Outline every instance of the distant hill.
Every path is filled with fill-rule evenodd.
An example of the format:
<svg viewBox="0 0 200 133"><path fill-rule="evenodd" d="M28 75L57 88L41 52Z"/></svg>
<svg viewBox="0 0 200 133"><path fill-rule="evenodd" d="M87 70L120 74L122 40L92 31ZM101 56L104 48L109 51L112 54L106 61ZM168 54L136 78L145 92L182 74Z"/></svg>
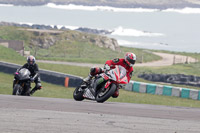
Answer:
<svg viewBox="0 0 200 133"><path fill-rule="evenodd" d="M161 9L172 8L176 8L193 7L200 8L200 1L198 0L91 0L93 1L89 0L5 0L0 0L0 4L10 4L27 6L31 6L44 5L48 3L53 3L62 5L67 4L85 5L92 6L110 6L114 7L131 8L140 8L138 7L147 8L154 8Z"/></svg>
<svg viewBox="0 0 200 133"><path fill-rule="evenodd" d="M8 26L0 26L0 39L5 40L19 40L24 42L25 48L26 51L30 51L33 55L37 57L41 57L43 59L50 58L53 60L65 59L69 61L75 60L79 61L89 59L96 61L98 57L102 57L100 61L107 57L112 57L109 55L115 53L115 57L117 56L116 55L120 54L120 48L116 40L108 37L94 34L90 34L82 32L69 30L64 31L60 30L51 30L29 29L20 27ZM107 54L105 56L105 53L109 53Z"/></svg>
<svg viewBox="0 0 200 133"><path fill-rule="evenodd" d="M60 30L51 30L29 29L20 27L8 26L0 26L0 39L5 40L19 40L24 42L25 51L28 51L38 59L49 60L67 61L76 62L102 63L104 64L106 60L113 59L119 57L123 57L126 52L130 52L134 51L138 58L138 62L140 62L141 56L145 56L145 58L142 58L144 62L161 59L160 57L141 49L119 47L116 40L108 37L94 34L90 34L82 32L69 30L64 31ZM7 54L4 53L2 56L1 52L4 50L0 48L0 61L4 56L3 60L7 59ZM5 61L10 61L11 57Z"/></svg>

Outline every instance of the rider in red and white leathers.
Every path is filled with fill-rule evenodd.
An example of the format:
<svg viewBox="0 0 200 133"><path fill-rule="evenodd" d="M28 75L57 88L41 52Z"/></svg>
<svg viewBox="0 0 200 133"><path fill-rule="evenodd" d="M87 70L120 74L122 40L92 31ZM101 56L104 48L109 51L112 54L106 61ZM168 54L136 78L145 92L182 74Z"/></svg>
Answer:
<svg viewBox="0 0 200 133"><path fill-rule="evenodd" d="M129 82L132 76L133 70L133 66L135 63L136 59L136 55L133 53L131 53L129 52L125 54L125 58L118 58L111 60L106 61L105 65L104 65L104 69L103 69L98 67L94 67L90 69L90 73L88 77L83 80L86 82L87 82L93 78L91 77L95 77L94 76L103 72L105 71L103 70L106 69L107 70L115 68L115 65L120 65L126 69L127 70L127 74L128 82ZM118 88L113 96L114 98L118 97L119 93L119 92Z"/></svg>

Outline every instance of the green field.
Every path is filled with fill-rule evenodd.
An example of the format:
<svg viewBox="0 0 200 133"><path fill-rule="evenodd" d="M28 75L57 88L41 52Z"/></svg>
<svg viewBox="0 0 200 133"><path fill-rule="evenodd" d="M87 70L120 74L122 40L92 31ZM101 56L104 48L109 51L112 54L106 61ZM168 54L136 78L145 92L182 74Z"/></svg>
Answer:
<svg viewBox="0 0 200 133"><path fill-rule="evenodd" d="M11 63L23 64L26 59L25 57L21 56L15 51L12 49L10 49L0 45L0 61L13 62Z"/></svg>
<svg viewBox="0 0 200 133"><path fill-rule="evenodd" d="M85 43L85 44L77 42L72 45L75 47L66 52L66 55L65 55L60 51L54 49L58 49L55 47L61 47L59 46L53 46L49 49L42 49L38 50L37 58L41 60L49 60L60 61L75 62L94 63L104 64L106 60L110 60L116 58L123 58L126 52L133 52L137 55L138 61L139 62L147 62L162 59L158 56L150 53L151 52L146 52L146 51L142 49L133 48L119 47L121 48L121 52L113 51L109 49L105 48L101 48L97 46L95 46L91 44ZM65 47L70 47L68 43L67 44L66 42ZM142 59L143 57L143 61Z"/></svg>
<svg viewBox="0 0 200 133"><path fill-rule="evenodd" d="M49 33L42 33L41 35L37 35L40 33L31 32L21 28L12 27L0 26L0 37L1 39L10 40L19 40L24 41L25 45L25 49L26 51L30 51L32 55L36 56L37 59L50 60L60 61L79 62L98 63L102 63L104 64L106 60L112 59L115 58L123 58L125 53L128 52L133 52L137 55L138 59L138 62L142 62L141 61L145 62L162 59L159 56L155 55L148 51L143 49L129 48L122 47L121 46L120 51L114 51L108 48L102 47L102 48L97 46L93 43L91 41L92 39L96 39L102 41L102 36L91 34L75 31L66 31L57 35L53 35ZM45 48L39 45L39 46L35 45L40 43L40 41L44 43L48 40L53 38L58 41L56 41L53 46L47 47ZM32 44L32 40L36 41L37 43ZM1 48L0 47L0 51L6 50Z"/></svg>
<svg viewBox="0 0 200 133"><path fill-rule="evenodd" d="M120 94L118 98L114 99L115 98L111 98L107 101L116 102L134 103L143 104L150 104L161 105L176 106L195 107L200 107L200 101L193 100L189 99L184 99L175 97L161 96L148 94L138 93L131 92L123 90L120 90ZM40 97L44 97L63 98L71 99L73 98L73 94L74 88L66 88L62 86L59 86L47 83L42 82L43 87L42 90L37 91L33 96ZM11 75L3 73L0 72L0 94L12 94L12 85L13 75ZM35 84L32 84L32 88L34 85Z"/></svg>

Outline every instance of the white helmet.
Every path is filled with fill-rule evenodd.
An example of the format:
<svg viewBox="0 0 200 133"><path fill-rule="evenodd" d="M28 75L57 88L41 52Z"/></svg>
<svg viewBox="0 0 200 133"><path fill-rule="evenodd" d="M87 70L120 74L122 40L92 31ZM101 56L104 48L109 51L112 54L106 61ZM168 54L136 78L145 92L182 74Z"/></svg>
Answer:
<svg viewBox="0 0 200 133"><path fill-rule="evenodd" d="M130 66L130 67L134 65L136 60L136 55L134 53L128 52L125 54L125 62L128 63L126 64Z"/></svg>
<svg viewBox="0 0 200 133"><path fill-rule="evenodd" d="M34 65L36 60L34 56L31 55L27 57L27 63L30 65Z"/></svg>

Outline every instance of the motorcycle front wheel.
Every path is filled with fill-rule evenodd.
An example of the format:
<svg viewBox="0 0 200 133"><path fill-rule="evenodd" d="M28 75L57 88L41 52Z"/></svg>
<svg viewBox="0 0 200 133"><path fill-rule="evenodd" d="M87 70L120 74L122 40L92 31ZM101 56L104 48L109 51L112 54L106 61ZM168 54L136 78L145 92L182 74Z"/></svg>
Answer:
<svg viewBox="0 0 200 133"><path fill-rule="evenodd" d="M117 88L117 85L115 84L111 84L110 87L111 88L109 88L102 92L103 91L99 91L97 94L96 99L97 102L102 103L109 99L115 92Z"/></svg>
<svg viewBox="0 0 200 133"><path fill-rule="evenodd" d="M79 86L74 90L73 97L76 101L80 101L84 100L83 94L84 92L82 88L80 87L82 86Z"/></svg>
<svg viewBox="0 0 200 133"><path fill-rule="evenodd" d="M15 84L14 86L12 95L20 95L21 93L21 86L19 84Z"/></svg>

